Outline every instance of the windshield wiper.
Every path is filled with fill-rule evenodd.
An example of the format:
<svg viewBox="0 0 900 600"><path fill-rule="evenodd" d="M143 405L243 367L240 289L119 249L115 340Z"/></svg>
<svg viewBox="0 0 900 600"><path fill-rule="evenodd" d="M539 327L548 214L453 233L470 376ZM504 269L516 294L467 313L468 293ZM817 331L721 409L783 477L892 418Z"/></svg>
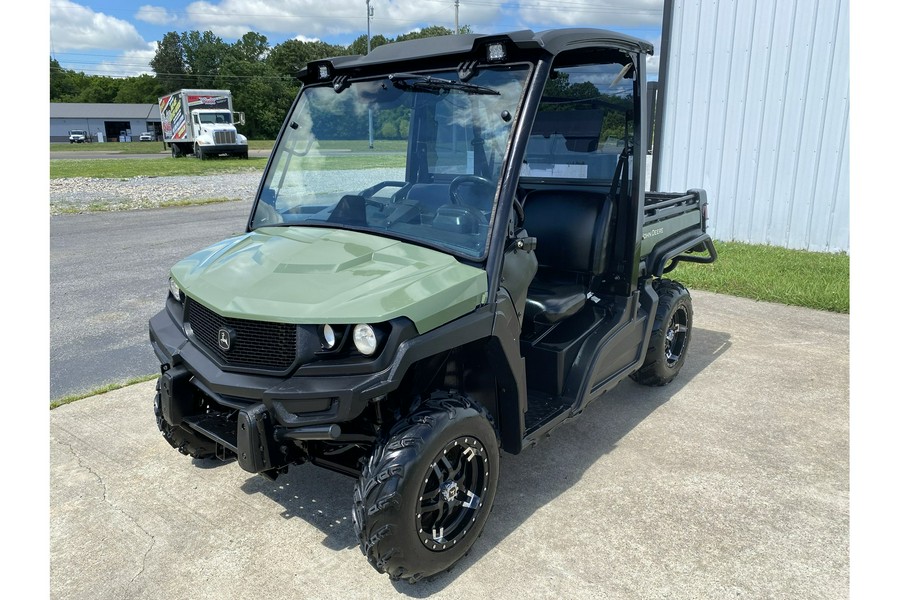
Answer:
<svg viewBox="0 0 900 600"><path fill-rule="evenodd" d="M489 95L500 95L500 92L491 88L463 82L444 79L429 76L401 73L394 73L387 77L397 89L413 91L423 91L436 94L447 91L461 91L468 94Z"/></svg>

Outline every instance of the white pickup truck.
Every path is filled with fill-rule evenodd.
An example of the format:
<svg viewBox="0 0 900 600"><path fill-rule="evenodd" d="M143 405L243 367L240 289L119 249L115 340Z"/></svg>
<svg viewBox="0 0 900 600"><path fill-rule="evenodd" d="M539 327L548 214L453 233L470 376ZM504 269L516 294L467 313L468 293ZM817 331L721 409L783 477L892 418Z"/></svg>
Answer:
<svg viewBox="0 0 900 600"><path fill-rule="evenodd" d="M70 143L82 143L89 142L90 138L86 130L70 130L68 138Z"/></svg>

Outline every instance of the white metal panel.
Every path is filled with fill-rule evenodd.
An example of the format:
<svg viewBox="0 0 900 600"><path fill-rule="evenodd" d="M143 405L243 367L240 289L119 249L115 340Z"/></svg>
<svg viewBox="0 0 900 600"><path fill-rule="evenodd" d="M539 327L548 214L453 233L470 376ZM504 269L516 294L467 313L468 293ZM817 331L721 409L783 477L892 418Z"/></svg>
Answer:
<svg viewBox="0 0 900 600"><path fill-rule="evenodd" d="M814 250L849 250L849 200L848 167L849 61L847 0L674 0L665 127L658 159L660 190L672 192L700 186L710 192L710 231L715 238Z"/></svg>

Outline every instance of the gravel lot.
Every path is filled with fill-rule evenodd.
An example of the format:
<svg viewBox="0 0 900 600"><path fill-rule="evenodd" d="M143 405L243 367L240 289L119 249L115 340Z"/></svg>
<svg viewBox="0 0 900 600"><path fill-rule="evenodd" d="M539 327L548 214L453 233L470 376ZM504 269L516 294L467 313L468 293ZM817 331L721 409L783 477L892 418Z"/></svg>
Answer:
<svg viewBox="0 0 900 600"><path fill-rule="evenodd" d="M262 175L261 171L206 176L136 177L125 179L95 178L63 178L50 180L50 206L51 216L64 213L155 208L169 202L213 199L236 200L253 200ZM384 168L359 170L334 170L304 173L302 188L307 192L337 193L349 190L361 190L378 181L403 180L404 169Z"/></svg>
<svg viewBox="0 0 900 600"><path fill-rule="evenodd" d="M166 202L215 198L233 200L252 199L259 184L261 172L250 172L208 176L137 177L125 179L93 178L66 178L50 180L50 210L52 215L68 212L87 212L93 210L121 210L155 208Z"/></svg>

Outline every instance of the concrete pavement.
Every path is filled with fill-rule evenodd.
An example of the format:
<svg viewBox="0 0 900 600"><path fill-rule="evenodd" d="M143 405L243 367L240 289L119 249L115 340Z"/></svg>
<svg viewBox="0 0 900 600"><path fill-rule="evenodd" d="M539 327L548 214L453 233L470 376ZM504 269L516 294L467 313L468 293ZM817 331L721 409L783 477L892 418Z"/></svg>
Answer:
<svg viewBox="0 0 900 600"><path fill-rule="evenodd" d="M400 595L441 598L842 598L848 596L849 574L849 317L693 291L695 318L691 351L680 377L668 387L647 389L627 380L534 448L502 459L498 494L482 538L452 572L413 586L391 582L371 568L357 547L349 515L353 480L309 465L298 466L274 483L243 471L236 465L192 460L172 450L157 431L152 413L153 381L59 407L50 414L50 523L51 597L63 599L383 598Z"/></svg>

